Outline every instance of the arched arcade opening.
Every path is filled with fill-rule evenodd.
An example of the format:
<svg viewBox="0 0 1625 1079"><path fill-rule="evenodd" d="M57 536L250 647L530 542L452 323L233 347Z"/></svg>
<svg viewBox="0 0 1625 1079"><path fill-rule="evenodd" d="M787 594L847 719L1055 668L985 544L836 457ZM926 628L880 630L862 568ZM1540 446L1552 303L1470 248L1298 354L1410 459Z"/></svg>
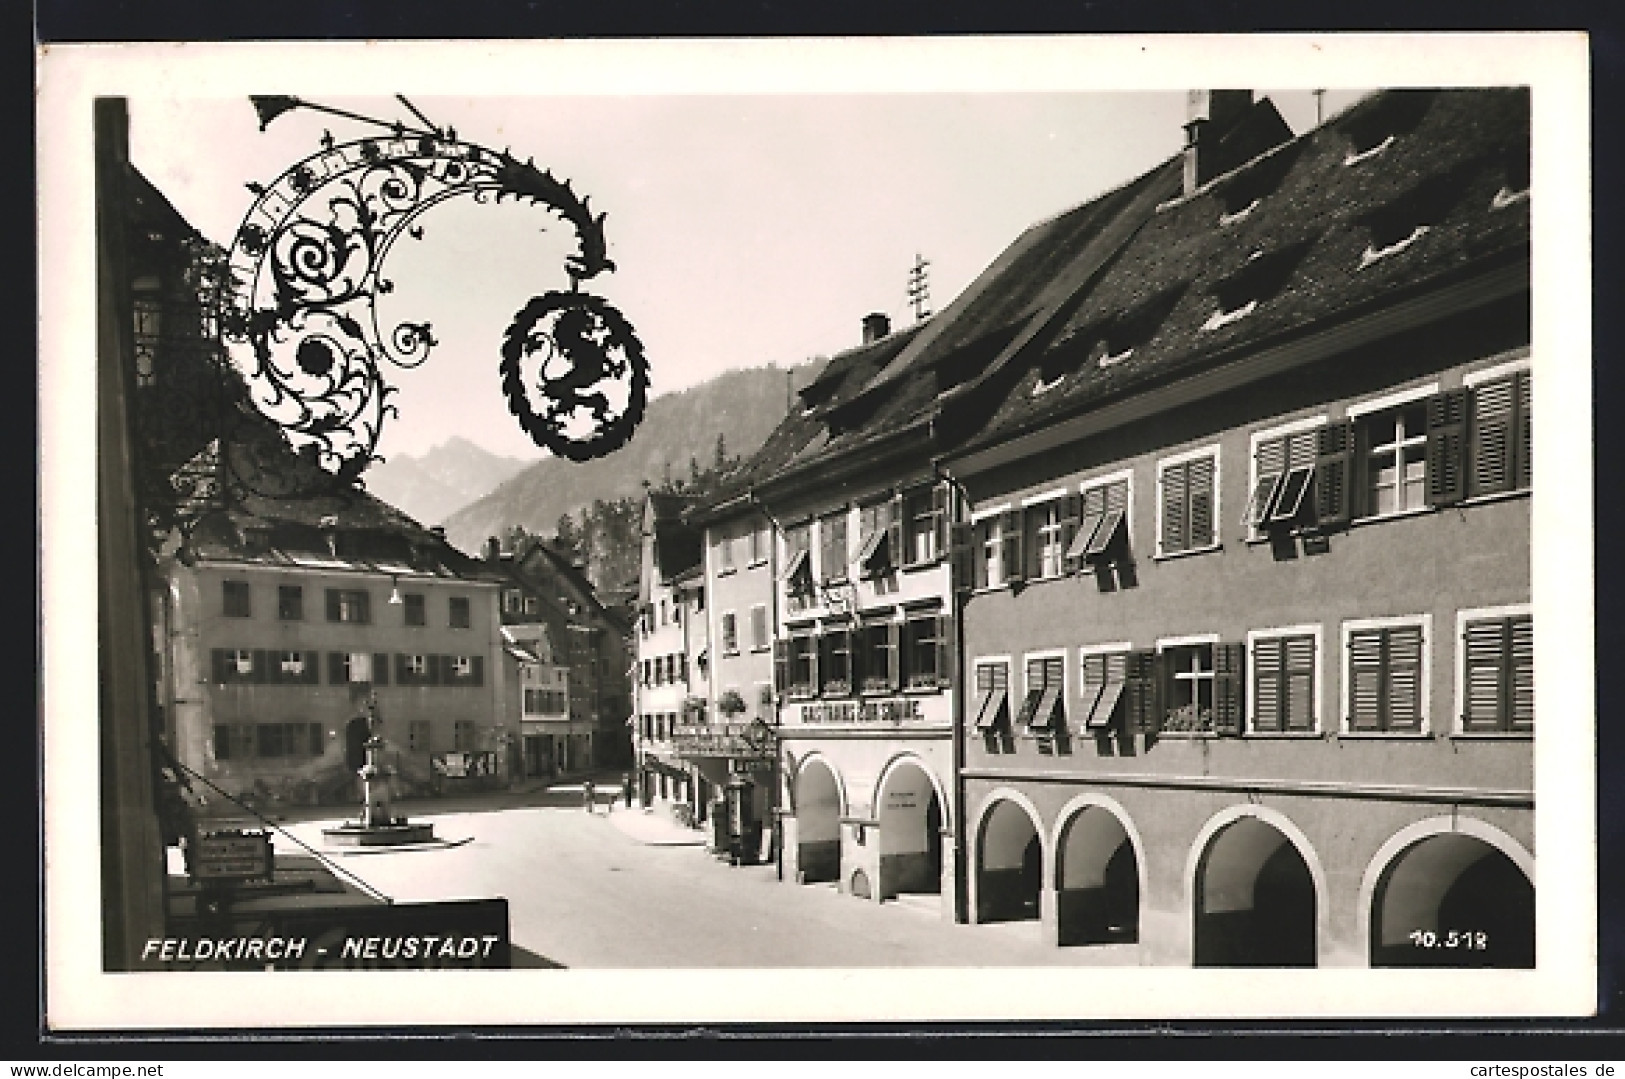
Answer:
<svg viewBox="0 0 1625 1079"><path fill-rule="evenodd" d="M797 775L795 791L797 863L801 883L839 882L841 876L840 835L841 796L839 786L833 771L825 761L814 759L806 763Z"/></svg>
<svg viewBox="0 0 1625 1079"><path fill-rule="evenodd" d="M902 894L941 894L943 806L932 778L921 765L912 761L902 761L884 775L877 801L880 849L880 898L887 899Z"/></svg>
<svg viewBox="0 0 1625 1079"><path fill-rule="evenodd" d="M1245 815L1222 827L1210 837L1198 863L1194 885L1194 966L1251 966L1292 967L1316 965L1317 896L1313 877L1303 855L1285 833L1261 818Z"/></svg>
<svg viewBox="0 0 1625 1079"><path fill-rule="evenodd" d="M1038 920L1043 876L1043 847L1036 824L1027 811L1015 801L1001 798L995 802L983 818L976 849L977 922Z"/></svg>
<svg viewBox="0 0 1625 1079"><path fill-rule="evenodd" d="M1140 884L1139 866L1134 844L1116 813L1102 806L1088 806L1065 821L1057 846L1057 928L1059 945L1080 945L1137 942L1139 930Z"/></svg>
<svg viewBox="0 0 1625 1079"><path fill-rule="evenodd" d="M1533 885L1523 870L1510 856L1482 838L1456 832L1431 835L1402 849L1384 868L1372 894L1370 960L1373 967L1533 968L1535 964L1535 914Z"/></svg>

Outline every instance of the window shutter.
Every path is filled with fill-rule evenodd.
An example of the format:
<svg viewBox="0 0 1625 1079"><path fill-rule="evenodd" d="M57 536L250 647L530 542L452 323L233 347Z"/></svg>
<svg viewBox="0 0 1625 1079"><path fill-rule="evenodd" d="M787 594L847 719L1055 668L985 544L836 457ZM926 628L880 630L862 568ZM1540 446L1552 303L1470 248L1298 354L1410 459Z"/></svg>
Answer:
<svg viewBox="0 0 1625 1079"><path fill-rule="evenodd" d="M413 684L418 681L409 673L407 663L408 657L404 654L395 654L394 663L396 683L403 686Z"/></svg>
<svg viewBox="0 0 1625 1079"><path fill-rule="evenodd" d="M775 690L780 694L787 692L788 680L788 650L789 642L785 638L774 641L773 651L774 655L774 680Z"/></svg>
<svg viewBox="0 0 1625 1079"><path fill-rule="evenodd" d="M887 545L887 558L892 568L900 567L908 561L908 553L905 544L904 500L901 493L896 493L890 500L886 525Z"/></svg>
<svg viewBox="0 0 1625 1079"><path fill-rule="evenodd" d="M950 567L952 586L955 591L969 591L974 585L975 525L968 522L950 524L949 528L951 560Z"/></svg>
<svg viewBox="0 0 1625 1079"><path fill-rule="evenodd" d="M953 646L954 623L951 616L941 615L934 618L934 630L936 637L936 681L938 686L945 688L953 685L953 669L956 652Z"/></svg>
<svg viewBox="0 0 1625 1079"><path fill-rule="evenodd" d="M1380 630L1351 631L1348 638L1349 686L1349 729L1356 731L1373 731L1382 729L1385 697L1384 680L1384 632Z"/></svg>
<svg viewBox="0 0 1625 1079"><path fill-rule="evenodd" d="M1422 694L1421 674L1423 641L1420 626L1405 626L1389 630L1387 642L1388 728L1392 730L1419 730L1422 716L1421 702Z"/></svg>
<svg viewBox="0 0 1625 1079"><path fill-rule="evenodd" d="M326 614L328 622L338 622L340 618L340 601L339 590L330 588L325 590Z"/></svg>
<svg viewBox="0 0 1625 1079"><path fill-rule="evenodd" d="M1532 617L1526 617L1511 619L1509 648L1510 654L1510 725L1515 730L1532 730L1534 723L1534 659Z"/></svg>
<svg viewBox="0 0 1625 1079"><path fill-rule="evenodd" d="M1471 434L1469 442L1471 493L1477 495L1510 490L1514 482L1514 451L1516 394L1515 379L1511 377L1480 385L1471 391Z"/></svg>
<svg viewBox="0 0 1625 1079"><path fill-rule="evenodd" d="M948 549L948 527L950 519L951 491L946 481L940 481L932 488L932 510L933 548L938 562L946 557Z"/></svg>
<svg viewBox="0 0 1625 1079"><path fill-rule="evenodd" d="M1214 526L1215 487L1217 480L1215 473L1216 458L1210 457L1201 457L1188 462L1189 515L1187 522L1187 546L1192 549L1210 545L1217 542Z"/></svg>
<svg viewBox="0 0 1625 1079"><path fill-rule="evenodd" d="M258 685L276 681L276 674L272 672L268 654L266 650L257 649L253 651L253 672L250 680Z"/></svg>
<svg viewBox="0 0 1625 1079"><path fill-rule="evenodd" d="M1125 692L1127 703L1126 719L1130 729L1149 734L1156 734L1161 728L1162 713L1164 665L1160 655L1148 650L1131 652L1124 658Z"/></svg>
<svg viewBox="0 0 1625 1079"><path fill-rule="evenodd" d="M484 686L484 657L480 655L475 655L471 657L471 684L475 686Z"/></svg>
<svg viewBox="0 0 1625 1079"><path fill-rule="evenodd" d="M329 685L340 685L345 681L344 660L344 653L330 652L327 655L327 666L328 670L327 681Z"/></svg>
<svg viewBox="0 0 1625 1079"><path fill-rule="evenodd" d="M377 685L390 685L389 670L389 653L379 653L372 656L371 671L372 682Z"/></svg>
<svg viewBox="0 0 1625 1079"><path fill-rule="evenodd" d="M355 595L358 602L358 621L363 624L370 624L370 593L366 591L360 591Z"/></svg>
<svg viewBox="0 0 1625 1079"><path fill-rule="evenodd" d="M1166 467L1162 472L1161 539L1161 550L1165 553L1172 553L1184 550L1189 545L1186 516L1187 500L1187 474L1185 465L1181 463Z"/></svg>
<svg viewBox="0 0 1625 1079"><path fill-rule="evenodd" d="M299 654L303 664L299 680L300 684L320 684L320 669L321 653L314 651L301 651Z"/></svg>
<svg viewBox="0 0 1625 1079"><path fill-rule="evenodd" d="M1465 730L1478 731L1501 729L1507 715L1508 621L1499 619L1470 622L1465 628L1463 637L1464 669L1464 703L1463 726Z"/></svg>
<svg viewBox="0 0 1625 1079"><path fill-rule="evenodd" d="M1243 733L1245 645L1234 643L1218 643L1214 648L1214 730L1219 735L1238 737Z"/></svg>
<svg viewBox="0 0 1625 1079"><path fill-rule="evenodd" d="M1515 434L1516 466L1514 472L1516 485L1520 489L1532 486L1532 383L1530 371L1521 371L1516 376L1516 408Z"/></svg>
<svg viewBox="0 0 1625 1079"><path fill-rule="evenodd" d="M228 650L217 648L212 650L212 681L216 684L223 684L227 681L228 659L229 654Z"/></svg>
<svg viewBox="0 0 1625 1079"><path fill-rule="evenodd" d="M1063 560L1067 560L1076 538L1082 514L1082 500L1079 494L1073 493L1066 496L1062 512L1060 549L1063 555ZM1063 572L1068 570L1063 561ZM1077 569L1075 564L1071 569Z"/></svg>
<svg viewBox="0 0 1625 1079"><path fill-rule="evenodd" d="M1426 413L1426 437L1427 501L1430 506L1442 506L1458 503L1466 496L1465 435L1468 390L1458 389L1438 393L1428 398Z"/></svg>
<svg viewBox="0 0 1625 1079"><path fill-rule="evenodd" d="M1353 420L1339 423L1331 423L1319 429L1315 479L1315 506L1318 523L1322 528L1348 525L1353 516L1353 473L1354 427Z"/></svg>
<svg viewBox="0 0 1625 1079"><path fill-rule="evenodd" d="M889 688L894 692L899 690L901 684L900 677L901 672L900 625L894 622L886 624L885 629L884 647L887 654L889 677Z"/></svg>
<svg viewBox="0 0 1625 1079"><path fill-rule="evenodd" d="M1018 582L1025 579L1025 573L1023 531L1023 513L1019 510L1010 510L1001 515L1001 550L1000 559L1005 582Z"/></svg>
<svg viewBox="0 0 1625 1079"><path fill-rule="evenodd" d="M1281 658L1283 670L1283 695L1280 721L1282 729L1298 731L1312 731L1316 726L1315 705L1315 638L1309 634L1281 640Z"/></svg>
<svg viewBox="0 0 1625 1079"><path fill-rule="evenodd" d="M1258 731L1279 731L1285 726L1282 719L1283 677L1283 641L1277 637L1254 641L1251 651L1253 694L1253 730Z"/></svg>

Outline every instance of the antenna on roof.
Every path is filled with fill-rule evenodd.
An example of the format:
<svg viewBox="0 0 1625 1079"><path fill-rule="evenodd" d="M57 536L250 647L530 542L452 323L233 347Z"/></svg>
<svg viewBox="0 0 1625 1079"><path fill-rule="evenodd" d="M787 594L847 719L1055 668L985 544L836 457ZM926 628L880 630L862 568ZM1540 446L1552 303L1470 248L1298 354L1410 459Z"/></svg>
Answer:
<svg viewBox="0 0 1625 1079"><path fill-rule="evenodd" d="M786 375L786 397L785 414L787 415L791 413L793 409L793 392L794 368L788 368L785 373Z"/></svg>
<svg viewBox="0 0 1625 1079"><path fill-rule="evenodd" d="M909 273L907 292L917 322L931 315L929 279L927 269L930 263L917 252L916 260Z"/></svg>
<svg viewBox="0 0 1625 1079"><path fill-rule="evenodd" d="M1316 125L1318 126L1323 122L1324 98L1327 91L1324 89L1315 89L1312 92L1316 102Z"/></svg>

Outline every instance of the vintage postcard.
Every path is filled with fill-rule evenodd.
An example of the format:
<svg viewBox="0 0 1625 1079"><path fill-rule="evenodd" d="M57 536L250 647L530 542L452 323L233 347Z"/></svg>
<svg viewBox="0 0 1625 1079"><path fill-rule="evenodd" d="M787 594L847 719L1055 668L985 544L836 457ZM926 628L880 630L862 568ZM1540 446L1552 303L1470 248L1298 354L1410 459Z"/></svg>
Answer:
<svg viewBox="0 0 1625 1079"><path fill-rule="evenodd" d="M47 1024L54 1030L1286 1018L1586 1016L1596 1008L1587 53L1583 34L1486 34L48 46L38 63Z"/></svg>

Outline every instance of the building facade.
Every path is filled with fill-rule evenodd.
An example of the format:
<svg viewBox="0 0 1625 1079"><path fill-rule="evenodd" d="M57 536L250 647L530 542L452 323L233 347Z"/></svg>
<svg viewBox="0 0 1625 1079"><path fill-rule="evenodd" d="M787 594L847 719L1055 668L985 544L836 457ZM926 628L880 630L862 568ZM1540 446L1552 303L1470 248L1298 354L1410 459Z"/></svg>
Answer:
<svg viewBox="0 0 1625 1079"><path fill-rule="evenodd" d="M1055 945L1124 946L1123 962L1210 965L1532 966L1534 961L1533 634L1531 603L1531 413L1527 95L1513 90L1376 94L1321 128L1196 186L1169 169L1148 215L1100 282L1081 287L1051 339L977 379L976 434L943 462L965 493L967 516L955 529L967 693L963 738L970 921L1030 920Z"/></svg>
<svg viewBox="0 0 1625 1079"><path fill-rule="evenodd" d="M654 492L646 497L643 516L641 565L638 596L635 737L639 775L638 787L641 803L669 810L682 805L682 815L691 822L703 819L708 801L705 782L696 765L680 757L675 747L679 728L703 724L710 703L701 673L705 630L703 618L703 582L698 590L684 590L680 580L697 578L701 555L701 537L681 519L691 500L677 495Z"/></svg>
<svg viewBox="0 0 1625 1079"><path fill-rule="evenodd" d="M436 793L505 783L508 742L495 582L483 569L367 496L357 494L349 506L260 502L253 513L223 512L200 521L183 550L164 564L163 592L155 601L166 739L179 761L231 796L272 804L345 803L358 796L354 764L370 713L382 721L383 759L399 794Z"/></svg>

